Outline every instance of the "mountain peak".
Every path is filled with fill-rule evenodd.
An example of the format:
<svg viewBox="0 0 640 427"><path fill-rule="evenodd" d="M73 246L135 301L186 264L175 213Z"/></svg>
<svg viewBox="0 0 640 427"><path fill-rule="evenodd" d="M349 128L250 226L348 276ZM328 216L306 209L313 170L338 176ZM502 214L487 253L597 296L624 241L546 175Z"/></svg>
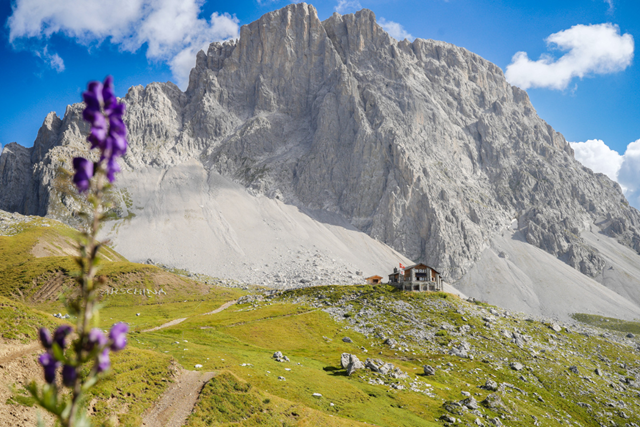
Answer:
<svg viewBox="0 0 640 427"><path fill-rule="evenodd" d="M513 228L516 238L579 271L592 286L603 274L607 258L582 236L594 227L636 252L640 251L640 213L627 205L618 185L578 164L566 139L538 116L524 91L509 85L499 67L465 49L444 42L429 40L395 41L378 25L372 11L364 10L348 15L335 14L321 23L314 7L300 2L272 12L243 27L239 40L211 44L206 52L199 52L186 94L171 84L156 83L131 89L126 98L130 148L124 159L127 172L162 187L185 192L185 200L203 200L189 208L196 210L170 220L179 224L199 218L218 234L235 254L252 253L237 242L241 237L220 230L222 219L215 216L209 179L216 174L243 186L252 195L266 197L294 207L315 220L360 230L411 259L425 261L452 281L463 280L484 257L491 266L507 258L491 257L492 248L507 244L497 240ZM24 178L0 189L6 195L38 194L0 207L70 218L71 205L52 193L51 184L58 166L68 166L74 153L86 146L80 105L71 106L58 130L44 123L41 155L18 161ZM545 276L531 276L542 269L516 275L521 283L538 283ZM5 162L0 177L8 183L16 166ZM159 209L153 201L139 193L145 212Z"/></svg>

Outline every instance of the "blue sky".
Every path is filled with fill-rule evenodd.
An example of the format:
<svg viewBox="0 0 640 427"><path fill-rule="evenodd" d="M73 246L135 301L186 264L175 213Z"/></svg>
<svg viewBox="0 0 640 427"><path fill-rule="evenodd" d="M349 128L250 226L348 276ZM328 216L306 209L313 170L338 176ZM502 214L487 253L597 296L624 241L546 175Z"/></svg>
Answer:
<svg viewBox="0 0 640 427"><path fill-rule="evenodd" d="M312 2L323 20L334 12L349 13L361 8L373 9L379 21L396 37L436 39L462 46L497 64L506 74L511 82L526 89L538 114L570 141L585 143L574 145L577 158L594 169L606 173L634 193L635 186L624 182L640 178L640 70L635 55L635 45L640 38L640 3L636 0L565 0L561 1L477 0L323 0ZM114 75L117 96L123 96L130 86L170 80L183 87L196 51L211 41L235 37L240 26L251 22L265 13L290 4L289 0L239 0L233 1L171 0L0 0L0 14L3 24L0 40L2 99L0 106L0 145L15 141L30 147L46 114L55 110L61 117L67 104L78 102L87 81Z"/></svg>

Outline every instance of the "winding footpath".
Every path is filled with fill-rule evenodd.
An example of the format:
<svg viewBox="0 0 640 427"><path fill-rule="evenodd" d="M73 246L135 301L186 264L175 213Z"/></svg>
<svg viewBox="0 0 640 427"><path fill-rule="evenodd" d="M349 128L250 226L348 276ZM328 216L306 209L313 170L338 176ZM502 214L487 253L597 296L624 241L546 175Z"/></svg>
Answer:
<svg viewBox="0 0 640 427"><path fill-rule="evenodd" d="M188 319L189 318L178 318L180 319L175 319L171 321L156 327L140 331L144 333L155 331L176 325ZM223 304L223 305L218 308L212 311L207 313L201 314L202 316L207 315L215 314L220 312L235 304L238 300L233 300Z"/></svg>
<svg viewBox="0 0 640 427"><path fill-rule="evenodd" d="M183 370L176 380L154 405L143 417L143 421L142 425L146 427L180 427L184 425L188 417L191 413L196 403L198 397L203 387L215 374L212 372L202 372Z"/></svg>
<svg viewBox="0 0 640 427"><path fill-rule="evenodd" d="M215 376L215 372L207 372L183 370L175 380L175 381L159 398L149 410L145 412L142 425L146 427L180 427L184 425L188 417L192 412L198 397L203 387L209 380ZM179 324L188 318L179 318L171 321L157 327L141 331L143 332L151 332ZM226 303L214 310L210 312L202 314L202 316L214 314L218 313L226 309L235 304L238 300L234 300Z"/></svg>

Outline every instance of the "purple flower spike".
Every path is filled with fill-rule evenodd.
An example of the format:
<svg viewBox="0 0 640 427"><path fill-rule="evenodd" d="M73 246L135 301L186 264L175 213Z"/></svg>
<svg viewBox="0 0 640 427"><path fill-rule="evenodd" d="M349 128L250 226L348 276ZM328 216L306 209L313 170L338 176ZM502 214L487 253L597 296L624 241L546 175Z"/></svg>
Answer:
<svg viewBox="0 0 640 427"><path fill-rule="evenodd" d="M42 344L45 349L50 349L52 346L53 342L53 338L49 330L48 329L43 327L39 329L39 337Z"/></svg>
<svg viewBox="0 0 640 427"><path fill-rule="evenodd" d="M116 103L107 110L106 109L106 113L111 117L116 116L121 118L124 114L126 109L126 105L123 103Z"/></svg>
<svg viewBox="0 0 640 427"><path fill-rule="evenodd" d="M112 328L110 332L109 336L111 340L111 350L118 351L124 349L127 343L126 338L126 334L129 328L127 324L123 323L116 323Z"/></svg>
<svg viewBox="0 0 640 427"><path fill-rule="evenodd" d="M75 367L68 365L64 364L62 371L63 384L68 387L73 387L75 384L77 377L77 371Z"/></svg>
<svg viewBox="0 0 640 427"><path fill-rule="evenodd" d="M111 76L107 76L104 81L103 85L102 94L103 97L105 110L107 110L111 107L117 104L117 99L114 92L113 77Z"/></svg>
<svg viewBox="0 0 640 427"><path fill-rule="evenodd" d="M93 328L89 333L88 337L88 341L87 350L90 351L97 345L100 349L107 344L108 340L101 330L97 328Z"/></svg>
<svg viewBox="0 0 640 427"><path fill-rule="evenodd" d="M76 172L73 178L74 183L78 189L81 193L87 191L90 186L90 179L93 177L94 167L93 163L88 160L81 157L77 157L73 159L73 166Z"/></svg>
<svg viewBox="0 0 640 427"><path fill-rule="evenodd" d="M39 358L39 362L44 368L45 381L50 384L54 382L55 378L56 370L60 364L49 352L42 354Z"/></svg>
<svg viewBox="0 0 640 427"><path fill-rule="evenodd" d="M91 144L91 148L98 148L100 152L100 166L106 159L106 167L107 177L111 183L115 180L115 174L121 171L116 159L124 155L128 145L126 138L127 130L123 118L125 110L125 104L118 101L114 91L113 78L109 76L102 82L90 82L87 91L83 93L83 98L86 104L83 114L83 118L92 125L87 139ZM74 181L80 192L86 191L89 187L88 179L93 175L93 169L89 170L86 163L79 164L75 167L77 171ZM78 171L83 168L83 172Z"/></svg>
<svg viewBox="0 0 640 427"><path fill-rule="evenodd" d="M103 86L101 82L93 81L88 84L88 89L83 94L83 99L89 109L100 111L101 105L103 101Z"/></svg>
<svg viewBox="0 0 640 427"><path fill-rule="evenodd" d="M61 349L64 349L66 346L66 338L73 330L71 326L67 325L63 325L59 327L55 330L54 337L54 341L58 344Z"/></svg>
<svg viewBox="0 0 640 427"><path fill-rule="evenodd" d="M115 173L117 173L121 170L117 161L115 157L112 157L108 160L107 165L107 177L110 182L113 182L115 179Z"/></svg>
<svg viewBox="0 0 640 427"><path fill-rule="evenodd" d="M109 349L107 346L98 356L97 359L97 371L98 373L106 371L110 368Z"/></svg>
<svg viewBox="0 0 640 427"><path fill-rule="evenodd" d="M87 137L88 141L92 143L92 148L98 147L104 151L104 145L107 135L107 121L100 111L98 112L93 120L90 135Z"/></svg>

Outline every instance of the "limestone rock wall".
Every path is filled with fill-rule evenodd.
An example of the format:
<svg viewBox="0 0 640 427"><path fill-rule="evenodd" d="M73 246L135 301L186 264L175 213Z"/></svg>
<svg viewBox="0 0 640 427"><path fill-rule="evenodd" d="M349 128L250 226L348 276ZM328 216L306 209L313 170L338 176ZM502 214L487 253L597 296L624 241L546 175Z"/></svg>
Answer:
<svg viewBox="0 0 640 427"><path fill-rule="evenodd" d="M211 44L207 52L199 52L186 93L169 82L132 87L125 98L131 147L124 159L128 170L176 165L197 158L206 168L232 178L252 191L313 211L342 215L354 226L413 259L422 259L454 281L468 271L496 233L510 226L514 219L526 240L594 278L605 265L595 249L584 242L579 234L595 223L624 244L640 252L640 212L629 207L617 183L578 164L566 139L538 117L525 92L507 83L499 67L462 48L434 40L395 41L376 22L373 12L366 10L343 16L336 14L321 23L314 8L301 2L273 12L242 28L239 40ZM87 130L80 117L81 104L69 106L63 120L48 115L32 150L9 144L0 158L0 209L68 218L73 203L50 191L58 166L69 166L70 157L86 150L83 140Z"/></svg>

